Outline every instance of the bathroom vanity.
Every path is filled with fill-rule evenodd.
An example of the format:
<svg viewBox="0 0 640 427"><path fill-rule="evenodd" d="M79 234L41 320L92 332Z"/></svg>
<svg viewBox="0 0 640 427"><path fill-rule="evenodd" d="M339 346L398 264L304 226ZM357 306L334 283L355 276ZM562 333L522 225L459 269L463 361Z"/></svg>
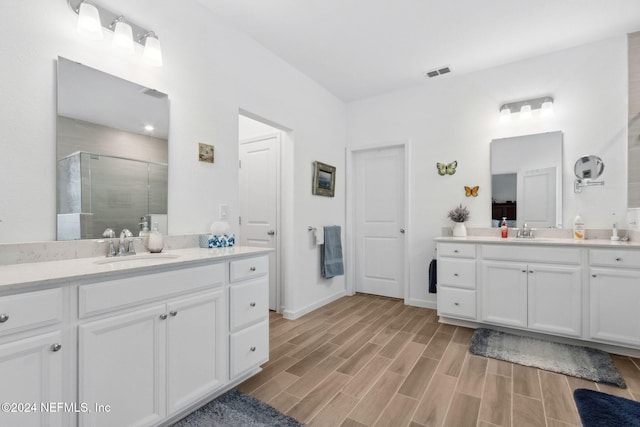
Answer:
<svg viewBox="0 0 640 427"><path fill-rule="evenodd" d="M23 426L147 426L168 424L258 372L259 366L268 360L268 249L234 247L221 249L182 249L158 256L145 255L109 259L93 258L0 266L0 377L7 386L0 389L0 402L7 402L0 412L0 425Z"/></svg>
<svg viewBox="0 0 640 427"><path fill-rule="evenodd" d="M476 327L485 326L500 329L510 329L552 335L561 340L568 339L588 341L590 346L636 355L640 353L640 321L638 315L640 304L640 244L602 240L575 241L571 239L505 239L479 236L463 238L437 237L438 281L438 313L442 322Z"/></svg>

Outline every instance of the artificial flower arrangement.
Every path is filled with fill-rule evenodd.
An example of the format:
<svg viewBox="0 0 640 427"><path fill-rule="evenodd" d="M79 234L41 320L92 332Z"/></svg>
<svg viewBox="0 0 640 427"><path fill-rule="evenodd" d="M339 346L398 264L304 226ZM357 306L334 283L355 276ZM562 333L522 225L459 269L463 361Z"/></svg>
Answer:
<svg viewBox="0 0 640 427"><path fill-rule="evenodd" d="M453 209L448 212L448 216L453 222L462 223L467 221L470 217L470 213L467 207L464 207L460 204L459 206Z"/></svg>

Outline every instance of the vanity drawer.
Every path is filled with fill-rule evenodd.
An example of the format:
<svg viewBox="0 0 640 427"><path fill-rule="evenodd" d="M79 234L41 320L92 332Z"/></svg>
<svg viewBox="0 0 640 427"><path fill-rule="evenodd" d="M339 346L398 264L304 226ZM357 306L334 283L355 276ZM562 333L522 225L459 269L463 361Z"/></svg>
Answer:
<svg viewBox="0 0 640 427"><path fill-rule="evenodd" d="M37 327L40 327L61 322L63 319L63 292L61 288L47 290L30 292L6 296L0 298L0 334L10 333Z"/></svg>
<svg viewBox="0 0 640 427"><path fill-rule="evenodd" d="M581 260L581 256L580 249L555 247L549 246L523 246L519 243L510 245L482 245L482 259L492 259L504 261L545 262L567 264L580 264Z"/></svg>
<svg viewBox="0 0 640 427"><path fill-rule="evenodd" d="M438 279L437 281L438 285L451 286L462 288L475 289L476 287L476 264L475 260L465 259L455 259L439 257L437 268Z"/></svg>
<svg viewBox="0 0 640 427"><path fill-rule="evenodd" d="M233 378L251 368L257 367L268 360L269 352L269 333L268 320L262 322L236 333L230 335L230 376Z"/></svg>
<svg viewBox="0 0 640 427"><path fill-rule="evenodd" d="M438 315L443 316L448 316L465 318L470 319L476 319L477 315L476 308L476 291L472 290L460 289L445 287L439 287L437 295L437 305Z"/></svg>
<svg viewBox="0 0 640 427"><path fill-rule="evenodd" d="M634 250L604 249L591 249L589 252L590 264L594 266L608 266L619 267L640 268L640 251Z"/></svg>
<svg viewBox="0 0 640 427"><path fill-rule="evenodd" d="M259 278L235 285L229 288L230 307L230 329L234 331L259 320L267 317L268 313L269 284L267 275Z"/></svg>
<svg viewBox="0 0 640 427"><path fill-rule="evenodd" d="M230 261L230 282L235 282L264 275L268 273L269 258L265 254L265 256L254 257L240 260Z"/></svg>
<svg viewBox="0 0 640 427"><path fill-rule="evenodd" d="M166 271L161 273L148 274L79 286L79 317L81 318L147 302L170 296L192 291L220 286L224 285L225 269L224 262L210 265Z"/></svg>
<svg viewBox="0 0 640 427"><path fill-rule="evenodd" d="M476 244L449 243L438 243L437 248L437 252L439 256L455 257L466 258L475 258L476 254Z"/></svg>

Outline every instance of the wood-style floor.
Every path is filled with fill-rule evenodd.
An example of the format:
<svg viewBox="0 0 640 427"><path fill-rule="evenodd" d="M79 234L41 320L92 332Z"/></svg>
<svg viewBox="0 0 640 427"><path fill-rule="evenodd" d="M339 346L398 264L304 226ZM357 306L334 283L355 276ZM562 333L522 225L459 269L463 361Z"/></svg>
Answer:
<svg viewBox="0 0 640 427"><path fill-rule="evenodd" d="M272 312L270 318L270 361L263 366L263 371L237 387L242 391L311 426L449 426L453 427L530 426L580 426L580 421L572 395L575 388L588 388L640 401L640 359L611 355L629 388L623 389L470 354L468 349L473 330L439 323L435 310L406 306L399 300L362 294L350 297L344 297L297 320L287 320Z"/></svg>

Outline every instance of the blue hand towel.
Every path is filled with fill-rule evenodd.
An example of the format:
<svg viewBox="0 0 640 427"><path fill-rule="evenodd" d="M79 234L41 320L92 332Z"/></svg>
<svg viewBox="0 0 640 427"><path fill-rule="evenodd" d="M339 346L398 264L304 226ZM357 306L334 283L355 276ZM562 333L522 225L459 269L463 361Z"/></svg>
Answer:
<svg viewBox="0 0 640 427"><path fill-rule="evenodd" d="M328 226L324 228L324 244L321 251L321 269L322 277L327 279L336 276L344 274L344 270L342 250L341 239L341 226Z"/></svg>

